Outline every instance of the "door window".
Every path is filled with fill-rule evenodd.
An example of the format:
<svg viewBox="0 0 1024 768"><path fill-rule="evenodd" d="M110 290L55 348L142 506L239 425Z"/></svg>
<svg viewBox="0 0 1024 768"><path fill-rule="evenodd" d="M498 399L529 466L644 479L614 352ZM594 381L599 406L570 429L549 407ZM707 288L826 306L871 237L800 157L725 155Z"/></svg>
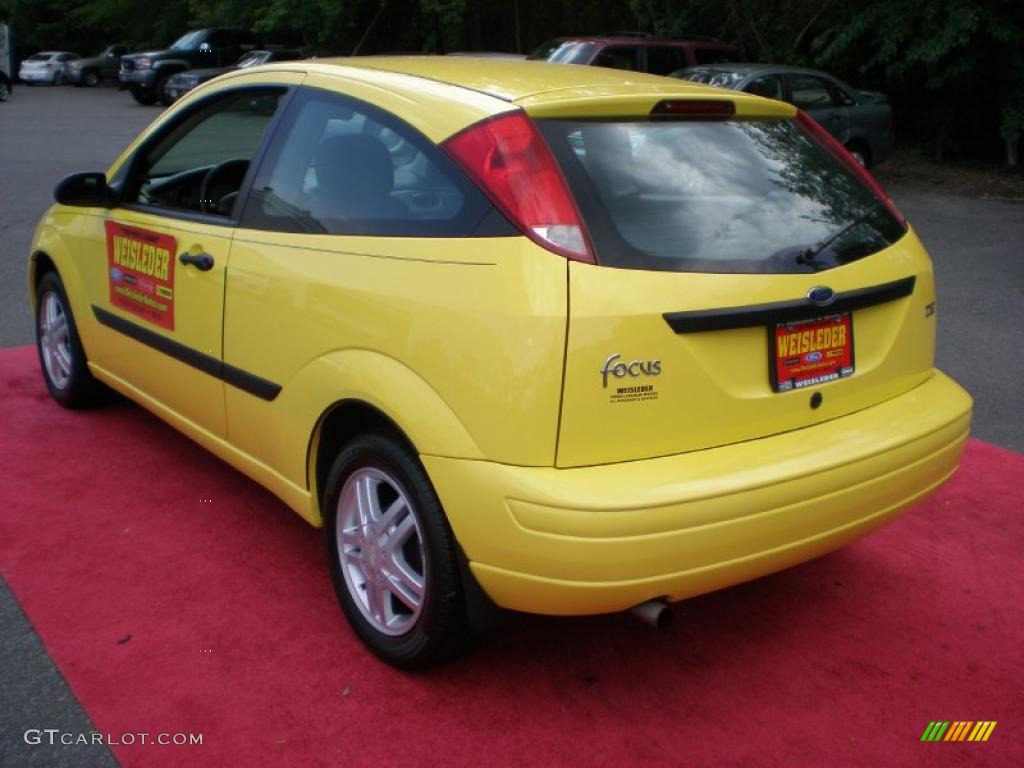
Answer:
<svg viewBox="0 0 1024 768"><path fill-rule="evenodd" d="M789 75L789 81L791 96L791 102L799 108L807 110L834 106L831 92L826 81L818 77L807 75Z"/></svg>
<svg viewBox="0 0 1024 768"><path fill-rule="evenodd" d="M189 115L153 146L143 150L136 162L131 179L126 187L126 201L168 211L210 214L225 217L230 216L250 163L255 156L283 94L283 89L235 92L217 99Z"/></svg>
<svg viewBox="0 0 1024 768"><path fill-rule="evenodd" d="M474 233L493 206L431 142L406 123L368 104L315 89L302 89L293 103L258 173L242 222L242 227L289 232L399 236L466 236Z"/></svg>
<svg viewBox="0 0 1024 768"><path fill-rule="evenodd" d="M743 88L745 92L762 97L782 100L783 96L781 81L779 75L763 75L754 79Z"/></svg>

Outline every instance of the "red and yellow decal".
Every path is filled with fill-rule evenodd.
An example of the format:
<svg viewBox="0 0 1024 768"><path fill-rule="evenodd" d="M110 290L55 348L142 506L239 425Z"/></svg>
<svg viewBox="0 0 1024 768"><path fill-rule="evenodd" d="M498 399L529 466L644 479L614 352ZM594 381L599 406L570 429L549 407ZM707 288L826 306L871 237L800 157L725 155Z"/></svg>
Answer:
<svg viewBox="0 0 1024 768"><path fill-rule="evenodd" d="M852 321L849 312L822 318L784 323L775 326L771 339L773 346L772 384L775 391L782 392L820 384L853 375Z"/></svg>
<svg viewBox="0 0 1024 768"><path fill-rule="evenodd" d="M168 235L107 221L105 225L107 241L109 296L112 305L169 330L174 330L174 273L176 240Z"/></svg>

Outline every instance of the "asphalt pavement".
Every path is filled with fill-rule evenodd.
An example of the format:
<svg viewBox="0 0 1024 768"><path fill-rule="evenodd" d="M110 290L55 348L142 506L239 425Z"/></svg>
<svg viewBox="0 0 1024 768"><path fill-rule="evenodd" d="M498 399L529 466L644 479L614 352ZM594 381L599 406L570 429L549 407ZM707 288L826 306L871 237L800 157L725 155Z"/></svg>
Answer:
<svg viewBox="0 0 1024 768"><path fill-rule="evenodd" d="M1024 296L1024 204L975 199L897 188L889 190L933 257L938 285L938 365L972 392L976 402L973 435L1024 453L1024 419L1021 415L1024 390L1024 356L1019 352L1020 310ZM162 110L138 105L128 95L112 88L86 89L21 86L0 109L0 348L33 343L32 321L27 302L25 263L36 223L52 199L52 188L63 175L77 171L105 170L117 155ZM0 581L0 766L115 765L109 752L91 749L85 759L80 751L26 745L22 735L27 728L59 728L67 732L90 732L90 723L6 586Z"/></svg>

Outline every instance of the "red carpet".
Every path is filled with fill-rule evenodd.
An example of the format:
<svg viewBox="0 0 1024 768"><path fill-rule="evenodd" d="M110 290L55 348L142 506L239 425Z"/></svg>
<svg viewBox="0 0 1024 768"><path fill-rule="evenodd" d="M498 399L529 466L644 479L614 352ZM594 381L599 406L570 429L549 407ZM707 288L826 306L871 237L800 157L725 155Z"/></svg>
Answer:
<svg viewBox="0 0 1024 768"><path fill-rule="evenodd" d="M50 402L38 375L33 349L0 351L0 570L98 729L112 733L202 732L202 747L115 745L114 753L124 766L644 766L1024 765L1024 592L1021 581L1024 550L1024 456L974 440L953 483L908 516L855 546L781 574L677 606L675 628L660 634L624 615L567 620L521 617L466 660L424 674L403 674L379 664L350 635L331 592L320 537L267 493L134 405L122 401L93 412L69 413ZM930 720L994 720L999 722L986 743L920 743Z"/></svg>

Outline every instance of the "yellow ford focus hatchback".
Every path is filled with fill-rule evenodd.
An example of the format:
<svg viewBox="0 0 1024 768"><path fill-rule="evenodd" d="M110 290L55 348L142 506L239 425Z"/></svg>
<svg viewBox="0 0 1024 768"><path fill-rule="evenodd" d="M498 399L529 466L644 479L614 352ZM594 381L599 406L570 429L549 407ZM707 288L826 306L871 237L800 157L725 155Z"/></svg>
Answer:
<svg viewBox="0 0 1024 768"><path fill-rule="evenodd" d="M589 614L630 609L662 619L664 604L782 569L845 544L897 515L952 475L969 429L971 400L933 365L936 300L930 261L915 235L877 183L817 126L786 104L652 76L515 61L412 57L286 63L227 75L197 89L158 119L104 173L77 174L62 181L35 236L28 268L43 376L56 401L71 407L88 403L100 382L130 397L278 495L311 524L324 526L335 589L355 632L377 655L399 666L421 666L464 649L490 606L547 614Z"/></svg>

